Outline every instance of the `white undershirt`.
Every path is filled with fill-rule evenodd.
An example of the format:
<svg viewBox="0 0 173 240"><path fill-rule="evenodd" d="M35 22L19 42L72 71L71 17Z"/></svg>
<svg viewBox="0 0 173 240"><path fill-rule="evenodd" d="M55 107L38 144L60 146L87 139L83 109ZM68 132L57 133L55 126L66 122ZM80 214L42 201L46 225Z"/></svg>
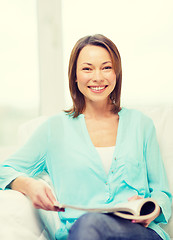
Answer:
<svg viewBox="0 0 173 240"><path fill-rule="evenodd" d="M106 174L108 174L111 166L113 154L114 152L115 146L111 146L113 147L96 147L96 149L98 152L102 161L104 169L105 169Z"/></svg>

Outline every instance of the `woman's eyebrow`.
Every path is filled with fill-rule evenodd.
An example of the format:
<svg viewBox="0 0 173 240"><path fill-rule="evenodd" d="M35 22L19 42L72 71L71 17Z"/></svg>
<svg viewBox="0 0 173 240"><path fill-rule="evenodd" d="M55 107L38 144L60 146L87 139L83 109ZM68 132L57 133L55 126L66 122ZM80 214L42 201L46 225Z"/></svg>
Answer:
<svg viewBox="0 0 173 240"><path fill-rule="evenodd" d="M103 62L102 65L109 63L113 64L112 63L112 61L105 61L107 62Z"/></svg>
<svg viewBox="0 0 173 240"><path fill-rule="evenodd" d="M93 64L86 62L85 62L80 65L86 64L91 66Z"/></svg>
<svg viewBox="0 0 173 240"><path fill-rule="evenodd" d="M103 65L109 63L113 64L112 63L111 61L106 61L101 64ZM90 66L94 65L93 64L86 62L85 62L80 65L86 64Z"/></svg>

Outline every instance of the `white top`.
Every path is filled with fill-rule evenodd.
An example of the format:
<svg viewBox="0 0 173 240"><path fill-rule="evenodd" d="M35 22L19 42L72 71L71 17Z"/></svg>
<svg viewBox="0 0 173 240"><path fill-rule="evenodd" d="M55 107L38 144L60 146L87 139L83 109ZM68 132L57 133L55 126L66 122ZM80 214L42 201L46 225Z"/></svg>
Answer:
<svg viewBox="0 0 173 240"><path fill-rule="evenodd" d="M102 161L104 169L105 169L106 174L108 174L111 166L112 160L113 155L115 146L111 146L113 147L96 147L96 149L98 152Z"/></svg>

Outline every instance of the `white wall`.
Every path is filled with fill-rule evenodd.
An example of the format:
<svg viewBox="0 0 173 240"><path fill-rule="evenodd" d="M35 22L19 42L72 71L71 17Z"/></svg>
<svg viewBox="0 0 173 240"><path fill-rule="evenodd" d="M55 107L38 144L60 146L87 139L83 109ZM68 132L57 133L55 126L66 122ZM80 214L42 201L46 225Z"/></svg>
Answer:
<svg viewBox="0 0 173 240"><path fill-rule="evenodd" d="M117 46L120 52L122 58L123 74L122 105L134 105L141 104L148 105L152 104L156 105L161 104L173 104L173 28L173 0L114 0L62 0L63 32L64 69L66 82L66 102L67 106L71 104L68 88L67 71L68 60L72 47L79 38L91 34L100 33L105 35L113 40Z"/></svg>

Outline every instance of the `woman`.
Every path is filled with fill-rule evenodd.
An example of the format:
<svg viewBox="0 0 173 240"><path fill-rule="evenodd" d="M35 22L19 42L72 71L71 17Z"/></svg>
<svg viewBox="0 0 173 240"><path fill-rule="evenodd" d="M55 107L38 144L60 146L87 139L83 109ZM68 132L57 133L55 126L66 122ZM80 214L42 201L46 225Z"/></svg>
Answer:
<svg viewBox="0 0 173 240"><path fill-rule="evenodd" d="M46 210L59 211L59 216L61 220L61 228L56 231L56 239L82 240L119 239L125 240L130 239L150 239L157 240L170 238L159 226L158 223L166 223L170 217L171 209L171 196L168 186L167 179L161 158L155 130L152 120L136 110L130 110L120 107L121 84L122 80L121 58L117 48L111 40L102 35L85 36L77 42L72 51L69 64L69 83L73 104L72 109L49 118L46 122L42 124L25 145L1 166L1 179L0 184L1 188L10 187L27 195L31 200L36 208L41 208ZM67 209L59 209L54 206L57 198L60 203L76 205L82 205L86 207L99 207L112 206L119 202L132 201L137 198L153 197L158 203L160 208L155 217L146 221L134 221L124 220L110 214L85 214L79 211ZM41 182L32 177L47 169L53 183L56 194L55 198L50 189Z"/></svg>

